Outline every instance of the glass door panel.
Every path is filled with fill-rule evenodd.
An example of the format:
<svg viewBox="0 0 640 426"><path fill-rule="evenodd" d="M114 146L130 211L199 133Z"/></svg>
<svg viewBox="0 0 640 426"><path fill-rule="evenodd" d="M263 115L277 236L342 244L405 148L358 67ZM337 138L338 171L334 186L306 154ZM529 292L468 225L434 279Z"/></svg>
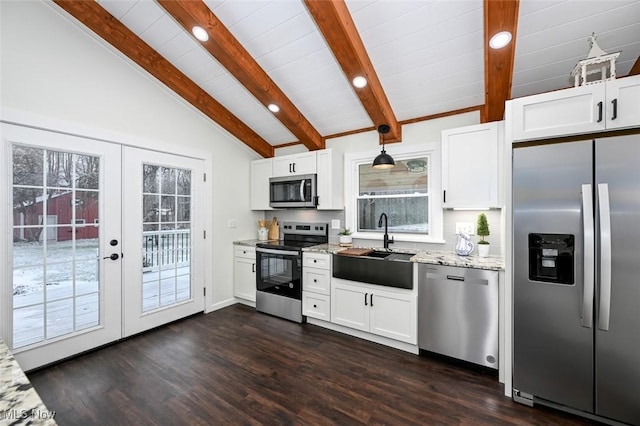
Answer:
<svg viewBox="0 0 640 426"><path fill-rule="evenodd" d="M148 164L142 164L143 198L142 215L143 219L142 248L143 267L142 272L142 313L191 299L190 279L191 275L191 225L190 220L191 202L191 171Z"/></svg>

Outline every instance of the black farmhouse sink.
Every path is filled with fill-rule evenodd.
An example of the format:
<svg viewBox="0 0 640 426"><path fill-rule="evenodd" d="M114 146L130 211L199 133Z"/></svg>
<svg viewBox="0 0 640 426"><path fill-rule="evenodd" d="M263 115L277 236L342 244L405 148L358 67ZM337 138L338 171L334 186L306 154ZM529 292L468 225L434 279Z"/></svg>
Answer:
<svg viewBox="0 0 640 426"><path fill-rule="evenodd" d="M358 256L348 256L336 254L333 255L333 277L354 281L391 287L407 289L413 289L413 263L409 259L414 256L413 254L389 252L385 251L375 251L366 255Z"/></svg>

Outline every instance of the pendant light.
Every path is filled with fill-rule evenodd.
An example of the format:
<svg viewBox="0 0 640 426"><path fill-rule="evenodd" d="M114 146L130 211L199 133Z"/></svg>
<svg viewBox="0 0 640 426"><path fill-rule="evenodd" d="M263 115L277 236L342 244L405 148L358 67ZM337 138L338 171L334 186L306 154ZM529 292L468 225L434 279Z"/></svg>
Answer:
<svg viewBox="0 0 640 426"><path fill-rule="evenodd" d="M380 135L380 139L382 142L382 149L380 154L375 158L373 162L372 167L376 169L389 169L394 167L395 163L392 157L386 153L384 146L384 142L383 135L390 131L390 127L385 124L378 126L378 131Z"/></svg>

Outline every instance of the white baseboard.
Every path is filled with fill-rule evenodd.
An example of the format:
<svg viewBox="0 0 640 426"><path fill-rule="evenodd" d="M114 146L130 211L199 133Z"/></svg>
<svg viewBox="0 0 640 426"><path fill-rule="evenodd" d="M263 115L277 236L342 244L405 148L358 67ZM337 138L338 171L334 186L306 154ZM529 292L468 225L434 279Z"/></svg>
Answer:
<svg viewBox="0 0 640 426"><path fill-rule="evenodd" d="M205 314L208 313L227 307L235 304L238 303L238 299L234 298L230 298L223 301L218 302L211 305L206 309L205 310Z"/></svg>

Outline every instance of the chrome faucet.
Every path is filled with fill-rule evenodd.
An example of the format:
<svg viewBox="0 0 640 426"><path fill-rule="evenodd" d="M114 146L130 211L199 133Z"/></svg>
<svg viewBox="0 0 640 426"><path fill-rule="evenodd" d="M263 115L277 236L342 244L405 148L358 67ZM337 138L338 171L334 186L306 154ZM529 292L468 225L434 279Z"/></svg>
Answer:
<svg viewBox="0 0 640 426"><path fill-rule="evenodd" d="M390 240L388 234L388 219L386 213L382 213L379 218L378 227L381 227L383 222L383 217L384 219L384 229L383 246L385 249L389 248L389 244L395 243L394 242L394 240L392 236Z"/></svg>

